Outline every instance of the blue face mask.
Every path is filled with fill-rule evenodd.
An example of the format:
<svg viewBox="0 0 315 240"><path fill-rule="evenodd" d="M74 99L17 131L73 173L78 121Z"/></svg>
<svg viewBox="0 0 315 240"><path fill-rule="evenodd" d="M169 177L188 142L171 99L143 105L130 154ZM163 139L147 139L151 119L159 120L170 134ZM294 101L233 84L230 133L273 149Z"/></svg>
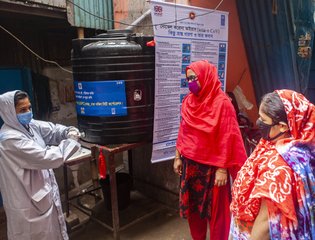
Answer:
<svg viewBox="0 0 315 240"><path fill-rule="evenodd" d="M32 111L29 111L29 112L17 114L18 121L23 125L24 125L24 126L29 124L33 117L33 115Z"/></svg>

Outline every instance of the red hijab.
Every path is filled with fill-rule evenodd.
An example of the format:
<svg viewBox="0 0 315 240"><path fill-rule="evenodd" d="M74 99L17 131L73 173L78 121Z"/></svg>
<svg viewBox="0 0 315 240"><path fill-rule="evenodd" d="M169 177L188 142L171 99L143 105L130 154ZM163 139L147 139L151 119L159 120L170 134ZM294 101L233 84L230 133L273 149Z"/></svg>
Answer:
<svg viewBox="0 0 315 240"><path fill-rule="evenodd" d="M315 145L315 130L314 126L315 122L315 109L313 104L311 103L301 94L291 90L284 89L282 90L277 90L275 91L280 97L284 105L287 116L289 129L290 129L290 133L293 139L288 139L284 140L284 144L289 141L294 143L297 142L308 145L313 146Z"/></svg>
<svg viewBox="0 0 315 240"><path fill-rule="evenodd" d="M180 125L176 148L182 155L197 162L209 165L226 168L234 166L240 167L246 159L246 154L236 117L234 108L230 100L221 89L221 84L218 78L216 67L205 60L201 60L193 63L187 67L186 72L189 68L197 75L201 88L200 92L196 95L189 93L185 98L182 104L181 114L182 118Z"/></svg>

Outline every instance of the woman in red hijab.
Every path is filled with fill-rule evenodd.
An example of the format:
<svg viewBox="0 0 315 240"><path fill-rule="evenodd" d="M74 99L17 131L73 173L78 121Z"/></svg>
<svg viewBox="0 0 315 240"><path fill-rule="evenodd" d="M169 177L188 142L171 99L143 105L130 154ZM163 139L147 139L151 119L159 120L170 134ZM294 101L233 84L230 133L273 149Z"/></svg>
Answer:
<svg viewBox="0 0 315 240"><path fill-rule="evenodd" d="M262 133L262 138L252 154L247 160L239 172L233 184L231 209L233 217L233 225L231 229L231 239L254 240L262 240L267 239L276 240L281 239L288 240L294 239L315 240L315 208L315 179L314 175L315 155L315 107L302 94L289 90L276 90L275 92L266 94L261 101L257 123Z"/></svg>
<svg viewBox="0 0 315 240"><path fill-rule="evenodd" d="M181 176L180 197L180 215L188 220L192 237L195 240L204 240L206 237L208 221L210 226L210 233L211 239L220 240L224 240L228 239L229 228L230 224L230 213L229 209L230 199L230 190L229 173L234 178L236 174L246 159L246 154L236 117L235 111L231 102L224 92L221 90L221 86L215 66L205 60L201 60L193 63L187 67L186 72L189 88L191 92L184 98L181 110L181 120L176 147L176 154L174 162L174 171Z"/></svg>

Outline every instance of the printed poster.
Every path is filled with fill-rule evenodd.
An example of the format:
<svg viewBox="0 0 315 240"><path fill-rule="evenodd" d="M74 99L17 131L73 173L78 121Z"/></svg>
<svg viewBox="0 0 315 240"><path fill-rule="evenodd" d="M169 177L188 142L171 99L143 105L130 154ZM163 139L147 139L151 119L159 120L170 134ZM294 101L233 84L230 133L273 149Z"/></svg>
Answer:
<svg viewBox="0 0 315 240"><path fill-rule="evenodd" d="M222 88L225 92L227 63L228 43L228 13L183 5L151 0L151 12L154 31L155 47L156 47L155 58L156 62L155 69L155 97L153 146L151 163L174 159L176 142L180 120L180 110L182 100L189 91L185 75L186 66L195 61L205 59L217 66L219 79L222 84Z"/></svg>

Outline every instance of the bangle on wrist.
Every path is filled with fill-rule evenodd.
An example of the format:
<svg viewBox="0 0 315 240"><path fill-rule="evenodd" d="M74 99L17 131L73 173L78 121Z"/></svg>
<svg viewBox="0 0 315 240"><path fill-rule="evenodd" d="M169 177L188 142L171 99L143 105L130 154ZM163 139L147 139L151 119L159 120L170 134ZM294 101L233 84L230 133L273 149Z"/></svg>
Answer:
<svg viewBox="0 0 315 240"><path fill-rule="evenodd" d="M175 161L177 159L181 159L180 156L175 156Z"/></svg>
<svg viewBox="0 0 315 240"><path fill-rule="evenodd" d="M220 173L222 173L227 174L227 170L219 169L215 170Z"/></svg>

